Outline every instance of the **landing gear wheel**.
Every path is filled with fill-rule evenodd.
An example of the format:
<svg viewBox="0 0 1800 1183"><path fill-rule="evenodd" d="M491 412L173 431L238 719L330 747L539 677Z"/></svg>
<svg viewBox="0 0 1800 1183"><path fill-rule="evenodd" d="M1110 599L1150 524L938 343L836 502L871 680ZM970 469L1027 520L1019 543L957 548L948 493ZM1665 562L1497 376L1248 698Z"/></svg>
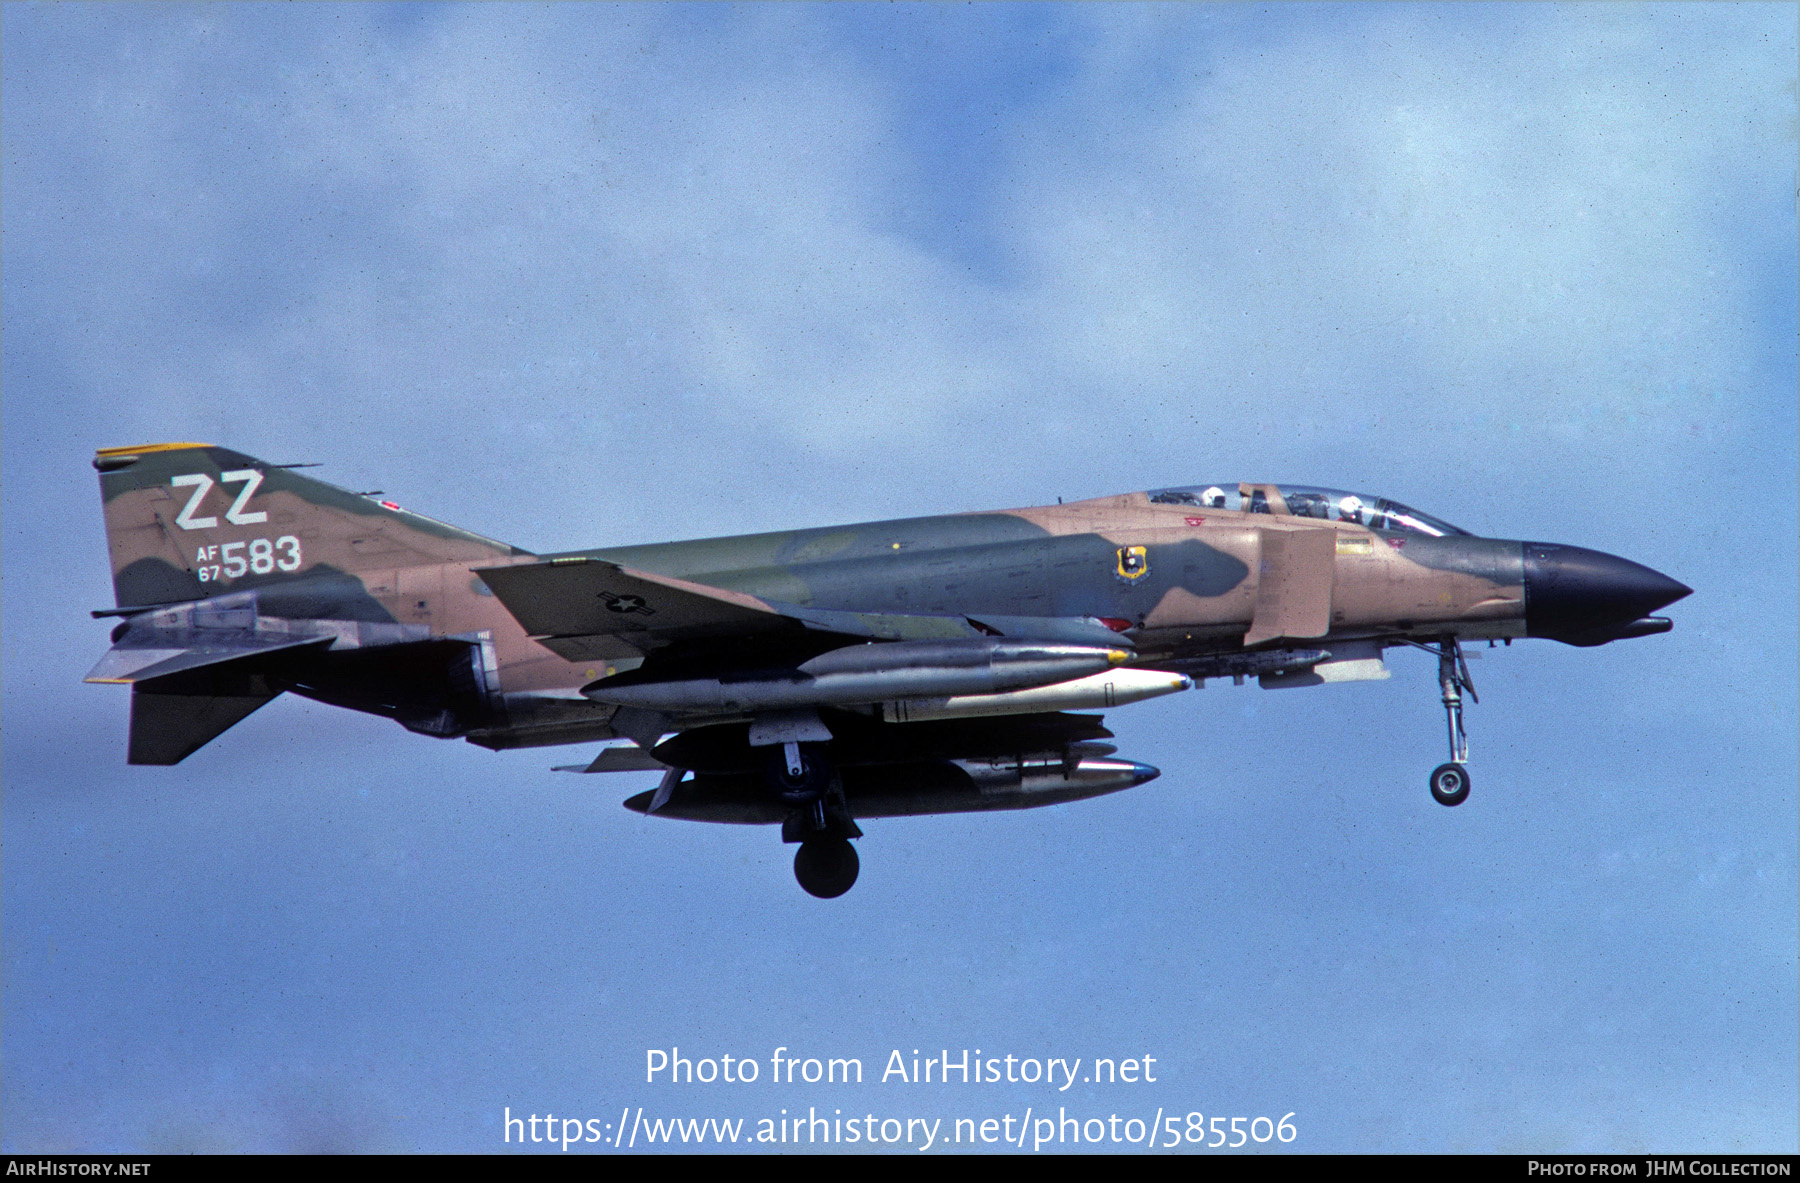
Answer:
<svg viewBox="0 0 1800 1183"><path fill-rule="evenodd" d="M1440 805L1455 806L1466 800L1470 791L1470 778L1466 765L1452 762L1440 765L1430 774L1429 787L1433 797Z"/></svg>
<svg viewBox="0 0 1800 1183"><path fill-rule="evenodd" d="M854 848L848 840L841 837L815 837L802 842L797 850L794 867L796 878L804 890L818 898L835 898L847 892L857 880L860 868L859 859Z"/></svg>

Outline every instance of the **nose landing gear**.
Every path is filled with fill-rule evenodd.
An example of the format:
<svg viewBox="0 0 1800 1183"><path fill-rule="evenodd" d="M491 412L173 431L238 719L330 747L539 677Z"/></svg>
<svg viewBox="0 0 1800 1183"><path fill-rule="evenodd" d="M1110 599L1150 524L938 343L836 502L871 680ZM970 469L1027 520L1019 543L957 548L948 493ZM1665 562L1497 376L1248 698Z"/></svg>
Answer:
<svg viewBox="0 0 1800 1183"><path fill-rule="evenodd" d="M1412 642L1428 651L1436 653L1439 659L1438 678L1446 714L1450 760L1432 770L1428 783L1432 798L1442 805L1452 807L1463 803L1469 795L1471 782L1467 766L1468 744L1463 718L1462 694L1466 691L1471 701L1480 702L1458 642L1454 636L1444 636L1437 647Z"/></svg>

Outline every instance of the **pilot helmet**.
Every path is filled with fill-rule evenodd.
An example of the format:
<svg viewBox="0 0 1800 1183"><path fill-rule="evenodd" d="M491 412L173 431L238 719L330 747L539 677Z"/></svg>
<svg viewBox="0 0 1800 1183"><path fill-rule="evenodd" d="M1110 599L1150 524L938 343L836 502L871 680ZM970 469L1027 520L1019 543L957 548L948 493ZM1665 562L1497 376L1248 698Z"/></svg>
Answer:
<svg viewBox="0 0 1800 1183"><path fill-rule="evenodd" d="M1339 516L1341 521L1350 522L1359 522L1363 504L1356 495L1346 495L1338 503Z"/></svg>
<svg viewBox="0 0 1800 1183"><path fill-rule="evenodd" d="M1201 495L1201 503L1207 507L1221 509L1225 507L1225 492L1217 486L1209 486Z"/></svg>

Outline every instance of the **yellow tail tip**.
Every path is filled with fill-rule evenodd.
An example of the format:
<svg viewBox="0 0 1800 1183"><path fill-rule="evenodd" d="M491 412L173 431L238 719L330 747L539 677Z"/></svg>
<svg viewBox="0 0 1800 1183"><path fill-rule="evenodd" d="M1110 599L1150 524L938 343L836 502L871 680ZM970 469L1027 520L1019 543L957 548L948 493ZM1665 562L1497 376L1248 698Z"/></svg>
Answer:
<svg viewBox="0 0 1800 1183"><path fill-rule="evenodd" d="M193 442L172 442L125 447L117 447L96 449L95 457L108 457L126 455L134 455L161 451L184 450L213 447L212 444Z"/></svg>

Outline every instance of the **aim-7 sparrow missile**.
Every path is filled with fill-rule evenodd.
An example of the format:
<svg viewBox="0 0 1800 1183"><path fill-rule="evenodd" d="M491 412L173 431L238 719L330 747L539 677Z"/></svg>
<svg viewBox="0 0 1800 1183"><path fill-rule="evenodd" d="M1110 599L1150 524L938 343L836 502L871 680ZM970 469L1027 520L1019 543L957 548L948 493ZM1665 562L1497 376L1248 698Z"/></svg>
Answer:
<svg viewBox="0 0 1800 1183"><path fill-rule="evenodd" d="M1331 651L1320 649L1279 648L1271 650L1201 656L1162 663L1162 668L1186 674L1203 684L1206 678L1231 676L1240 680L1247 676L1279 675L1308 669L1330 659L1333 655Z"/></svg>
<svg viewBox="0 0 1800 1183"><path fill-rule="evenodd" d="M854 645L828 651L788 669L760 670L702 678L654 677L637 670L609 677L583 687L581 693L591 700L650 711L735 714L826 705L840 706L971 695L988 695L1074 681L1125 663L1133 655L1126 649L986 639L915 641Z"/></svg>

